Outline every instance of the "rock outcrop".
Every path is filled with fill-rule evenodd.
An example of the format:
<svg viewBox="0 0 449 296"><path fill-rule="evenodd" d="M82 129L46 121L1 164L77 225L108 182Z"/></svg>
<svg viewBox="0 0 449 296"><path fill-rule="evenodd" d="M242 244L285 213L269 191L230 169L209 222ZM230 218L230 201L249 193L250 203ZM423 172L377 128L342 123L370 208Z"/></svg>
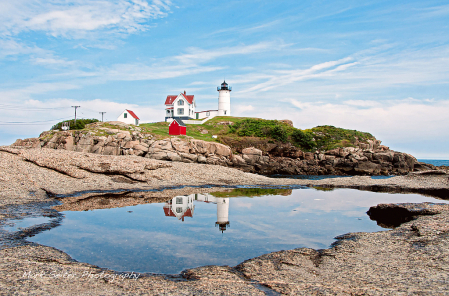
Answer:
<svg viewBox="0 0 449 296"><path fill-rule="evenodd" d="M263 151L254 147L238 148L233 150L229 146L218 143L198 140L189 137L181 138L173 137L161 140L157 140L150 134L145 133L138 127L121 123L110 122L107 127L96 123L90 125L90 131L66 131L58 132L52 131L42 133L38 139L17 140L12 146L38 147L92 153L104 155L134 155L152 159L191 163L202 163L219 165L238 168L244 171L267 175L280 174L293 174L322 175L328 174L339 175L403 175L413 171L436 169L431 165L420 163L411 155L391 150L378 140L369 140L365 143L361 143L356 147L346 147L325 151L305 152L288 143L270 143L264 146Z"/></svg>

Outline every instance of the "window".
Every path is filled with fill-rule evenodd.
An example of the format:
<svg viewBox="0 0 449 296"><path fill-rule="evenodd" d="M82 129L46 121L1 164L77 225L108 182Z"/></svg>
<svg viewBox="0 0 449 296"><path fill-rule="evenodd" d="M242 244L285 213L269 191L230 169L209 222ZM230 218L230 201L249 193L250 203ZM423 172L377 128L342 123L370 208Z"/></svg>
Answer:
<svg viewBox="0 0 449 296"><path fill-rule="evenodd" d="M124 118L127 118L127 113L124 113Z"/></svg>
<svg viewBox="0 0 449 296"><path fill-rule="evenodd" d="M178 108L178 115L183 115L184 113L184 108Z"/></svg>
<svg viewBox="0 0 449 296"><path fill-rule="evenodd" d="M170 114L170 110L167 110L167 114Z"/></svg>
<svg viewBox="0 0 449 296"><path fill-rule="evenodd" d="M183 198L181 197L177 197L176 200L176 204L183 204Z"/></svg>
<svg viewBox="0 0 449 296"><path fill-rule="evenodd" d="M210 112L206 112L206 116L210 116Z"/></svg>
<svg viewBox="0 0 449 296"><path fill-rule="evenodd" d="M182 213L183 211L182 207L177 207L176 210L177 213Z"/></svg>
<svg viewBox="0 0 449 296"><path fill-rule="evenodd" d="M224 110L224 114L225 116L227 111L225 110Z"/></svg>
<svg viewBox="0 0 449 296"><path fill-rule="evenodd" d="M183 100L179 100L178 103L178 105L184 105L184 101Z"/></svg>

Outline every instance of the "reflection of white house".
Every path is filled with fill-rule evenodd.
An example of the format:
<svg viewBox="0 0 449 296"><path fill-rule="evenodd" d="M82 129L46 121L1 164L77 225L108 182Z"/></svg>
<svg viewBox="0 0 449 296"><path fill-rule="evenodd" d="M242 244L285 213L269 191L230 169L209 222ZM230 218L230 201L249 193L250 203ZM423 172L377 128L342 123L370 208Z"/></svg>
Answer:
<svg viewBox="0 0 449 296"><path fill-rule="evenodd" d="M134 112L130 110L126 109L118 116L117 121L123 122L127 124L132 124L138 126L139 124L139 120L140 120Z"/></svg>
<svg viewBox="0 0 449 296"><path fill-rule="evenodd" d="M217 220L215 224L219 226L219 228L222 232L226 230L229 225L230 225L228 215L229 217L229 198L219 198L207 193L205 194L193 194L186 196L177 196L165 204L164 207L165 216L169 216L176 217L180 220L184 221L184 217L193 217L194 209L195 208L193 204L194 201L198 201L217 204Z"/></svg>
<svg viewBox="0 0 449 296"><path fill-rule="evenodd" d="M164 207L165 216L177 217L179 221L180 220L184 221L184 217L193 217L194 209L193 200L193 196L195 195L190 195L188 196L177 196L172 199L165 204Z"/></svg>

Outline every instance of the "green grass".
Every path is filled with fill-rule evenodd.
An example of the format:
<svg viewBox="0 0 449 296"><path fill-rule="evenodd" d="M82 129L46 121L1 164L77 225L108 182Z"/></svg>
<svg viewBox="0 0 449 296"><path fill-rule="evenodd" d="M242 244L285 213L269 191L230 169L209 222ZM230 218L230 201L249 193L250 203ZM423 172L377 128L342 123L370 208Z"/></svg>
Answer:
<svg viewBox="0 0 449 296"><path fill-rule="evenodd" d="M236 188L238 189L234 189L230 192L215 192L209 193L212 195L216 197L254 197L258 196L275 195L290 195L292 191L290 190L292 189L274 189L254 188Z"/></svg>
<svg viewBox="0 0 449 296"><path fill-rule="evenodd" d="M327 126L318 126L311 129L305 130L304 132L312 133L316 143L316 147L322 149L327 150L339 147L350 147L355 145L356 141L365 142L369 140L375 139L370 133L362 132L355 130L344 129L326 125Z"/></svg>
<svg viewBox="0 0 449 296"><path fill-rule="evenodd" d="M315 151L316 149L327 150L333 149L339 147L348 147L355 146L357 142L365 143L370 139L375 139L370 133L362 132L355 130L344 129L331 126L319 126L309 129L302 130L293 127L283 122L275 120L268 120L246 117L234 117L222 116L213 118L201 125L187 125L187 136L200 140L223 143L230 146L235 152L247 147L256 147L264 151L273 143L290 143L304 151ZM169 123L165 122L158 122L156 123L146 123L139 126L141 134L151 134L157 139L163 139L171 137L169 134ZM90 132L96 136L109 136L106 132L98 128L98 125L106 128L129 131L134 130L133 126L124 127L115 125L106 122L104 123L86 124L84 129L78 131L85 133ZM231 122L234 124L230 125L219 124L222 122ZM216 139L212 138L213 135L217 135ZM208 132L203 134L204 129Z"/></svg>
<svg viewBox="0 0 449 296"><path fill-rule="evenodd" d="M212 135L216 135L219 136L227 133L229 129L227 125L219 125L218 122L229 121L236 122L243 119L240 117L224 117L216 117L212 119L201 125L186 125L186 135L194 138L200 140L215 142L219 142L219 140L212 138ZM142 124L138 127L145 128L150 133L157 136L158 139L170 138L169 131L169 123L165 122L159 122L157 123L148 123ZM208 131L208 133L204 134L201 133L202 129Z"/></svg>

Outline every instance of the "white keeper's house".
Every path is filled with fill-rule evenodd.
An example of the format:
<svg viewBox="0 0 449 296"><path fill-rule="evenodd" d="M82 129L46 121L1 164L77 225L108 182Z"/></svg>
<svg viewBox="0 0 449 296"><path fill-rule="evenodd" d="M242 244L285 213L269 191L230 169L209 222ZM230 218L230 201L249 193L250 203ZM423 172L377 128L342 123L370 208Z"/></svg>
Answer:
<svg viewBox="0 0 449 296"><path fill-rule="evenodd" d="M216 116L231 116L230 93L232 90L224 80L220 87L217 87L217 91L219 92L218 103L218 110L210 110L195 112L196 104L194 95L187 95L185 91L177 95L168 95L165 102L165 121L171 122L174 118L178 118L182 120L186 120L195 119L202 120L207 118L210 119ZM184 122L187 124L190 122Z"/></svg>
<svg viewBox="0 0 449 296"><path fill-rule="evenodd" d="M134 112L128 109L125 109L119 116L117 119L117 121L123 122L127 124L132 124L138 126L139 124L140 119L139 118Z"/></svg>

